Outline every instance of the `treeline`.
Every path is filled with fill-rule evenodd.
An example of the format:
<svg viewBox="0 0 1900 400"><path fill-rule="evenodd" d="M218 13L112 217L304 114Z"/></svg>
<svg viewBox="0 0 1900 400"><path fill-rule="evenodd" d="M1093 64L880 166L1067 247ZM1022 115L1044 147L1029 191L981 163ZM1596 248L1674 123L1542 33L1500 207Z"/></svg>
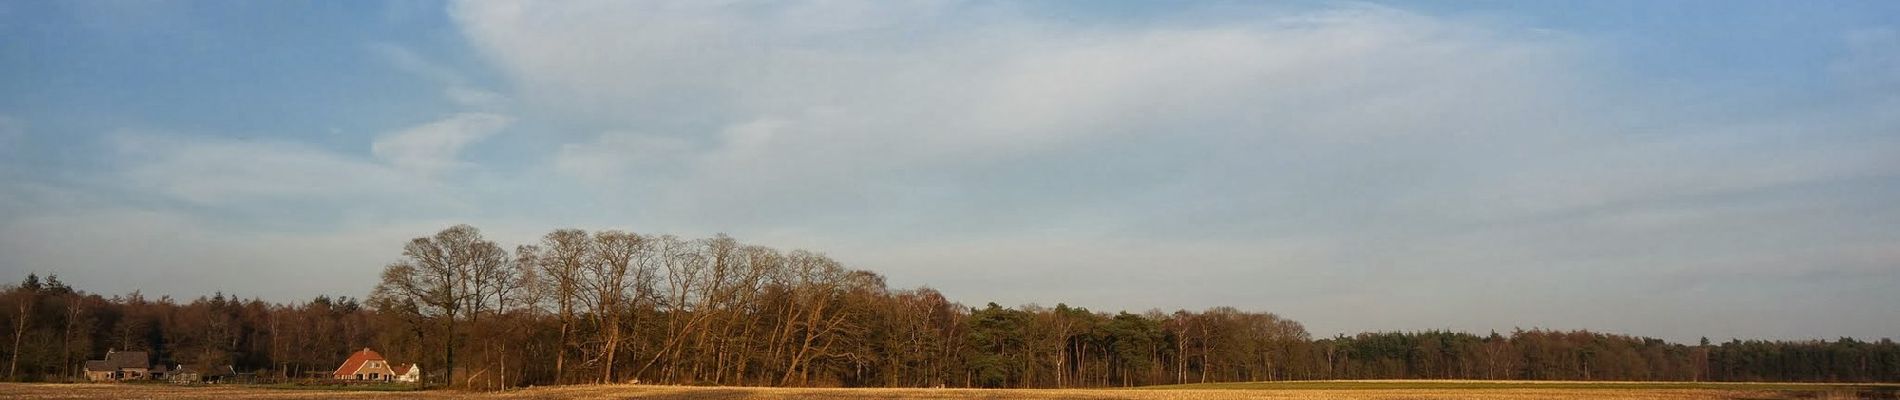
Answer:
<svg viewBox="0 0 1900 400"><path fill-rule="evenodd" d="M80 378L83 360L99 359L109 350L133 350L150 352L161 362L191 366L205 372L215 366L232 365L243 371L271 371L274 375L301 376L304 371L330 371L353 349L374 341L375 312L362 308L356 299L321 296L304 303L280 304L215 295L182 303L168 297L150 299L136 292L108 298L74 289L55 277L29 275L18 284L0 288L0 322L5 322L4 369L6 379L18 381L62 381Z"/></svg>
<svg viewBox="0 0 1900 400"><path fill-rule="evenodd" d="M1714 345L1705 338L1697 345L1673 344L1659 339L1580 331L1517 330L1506 336L1494 332L1487 336L1438 331L1410 333L1369 333L1314 341L1312 349L1325 357L1323 376L1333 379L1476 379L1669 381L1893 382L1900 379L1900 345L1887 338L1873 343L1853 339L1797 341L1734 340Z"/></svg>
<svg viewBox="0 0 1900 400"><path fill-rule="evenodd" d="M396 363L420 362L433 384L481 388L601 382L782 386L987 387L1097 387L1199 382L1332 379L1496 379L1900 382L1900 346L1890 340L1736 341L1687 345L1654 339L1580 331L1523 330L1483 336L1451 332L1375 333L1315 339L1299 323L1273 314L1219 307L1199 312L1102 313L1068 306L965 307L928 288L892 289L875 273L849 268L821 254L748 245L725 236L692 240L615 231L557 230L535 243L506 249L465 225L410 241L367 298L319 297L307 302L276 304L216 295L183 302L132 295L105 297L73 289L54 277L30 276L0 293L0 321L5 323L7 378L14 380L67 380L79 375L78 365L111 349L148 351L161 361L200 366L230 365L268 379L299 379L326 374L354 350L371 346Z"/></svg>

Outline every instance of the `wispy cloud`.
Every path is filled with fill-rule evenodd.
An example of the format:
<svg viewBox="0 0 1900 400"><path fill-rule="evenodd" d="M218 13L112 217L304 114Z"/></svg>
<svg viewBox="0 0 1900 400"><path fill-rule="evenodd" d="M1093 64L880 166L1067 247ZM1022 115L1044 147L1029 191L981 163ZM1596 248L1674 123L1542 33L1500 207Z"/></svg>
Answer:
<svg viewBox="0 0 1900 400"><path fill-rule="evenodd" d="M453 8L472 39L545 109L565 110L622 131L638 131L696 145L678 158L689 168L646 171L680 174L681 186L668 189L678 204L723 209L751 207L719 201L818 195L793 202L855 209L881 180L962 186L980 182L919 182L914 178L940 179L948 172L1005 166L1051 153L1073 155L1078 146L1109 152L1136 151L1115 143L1172 141L1174 154L1262 147L1340 146L1388 138L1548 136L1529 127L1592 94L1572 90L1568 77L1579 72L1562 63L1579 51L1563 41L1529 41L1382 8L1355 8L1259 22L1121 30L1051 24L981 7L868 6L849 10L889 17L888 24L845 26L793 17L821 7L809 4L744 11L719 7L598 4L552 7L463 3ZM1215 159L1154 160L1202 164L1253 162L1257 154L1217 154ZM1158 184L1153 175L1128 177L1133 185ZM625 180L649 180L653 174L627 170ZM628 17L654 20L649 24L625 24ZM681 210L696 217L721 211Z"/></svg>
<svg viewBox="0 0 1900 400"><path fill-rule="evenodd" d="M125 132L114 136L112 141L125 182L130 186L184 201L209 206L232 206L265 202L315 200L337 203L367 201L394 194L426 192L429 185L419 178L392 167L295 142L232 139L174 134Z"/></svg>
<svg viewBox="0 0 1900 400"><path fill-rule="evenodd" d="M496 92L477 86L461 72L455 69L432 61L406 47L390 43L373 43L368 46L370 51L385 59L400 70L431 81L443 87L442 97L461 107L484 110L492 110L504 107L510 99Z"/></svg>
<svg viewBox="0 0 1900 400"><path fill-rule="evenodd" d="M496 114L478 113L460 113L440 120L395 132L378 138L371 144L371 151L378 158L397 168L427 176L445 172L464 165L458 157L464 148L497 133L512 123L512 118Z"/></svg>

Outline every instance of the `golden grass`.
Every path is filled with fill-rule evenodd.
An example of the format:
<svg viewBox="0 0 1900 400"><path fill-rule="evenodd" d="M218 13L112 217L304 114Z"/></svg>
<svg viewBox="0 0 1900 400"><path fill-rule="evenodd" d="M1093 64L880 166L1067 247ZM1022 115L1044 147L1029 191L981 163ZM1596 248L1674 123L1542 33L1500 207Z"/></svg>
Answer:
<svg viewBox="0 0 1900 400"><path fill-rule="evenodd" d="M641 385L585 385L529 388L501 393L485 393L442 390L407 392L314 391L233 386L187 387L160 385L80 384L0 384L0 399L205 399L228 400L271 399L652 399L679 400L762 399L1112 399L1143 400L1298 399L1391 400L1460 399L1540 399L1557 400L1586 399L1656 399L1663 400L1817 398L1830 398L1829 393L1798 393L1756 390L1684 389L1486 388L1482 389L1433 389L1405 388L1406 383L1394 382L1392 389L1302 389L1290 390L1174 389L1152 390L1105 389L840 389L661 386Z"/></svg>
<svg viewBox="0 0 1900 400"><path fill-rule="evenodd" d="M1650 381L1506 381L1484 380L1317 380L1309 381L1234 382L1230 383L1197 383L1151 386L1139 388L1145 390L1219 389L1226 390L1375 389L1428 389L1451 390L1518 389L1584 389L1595 390L1612 389L1645 390L1687 389L1823 393L1836 392L1861 392L1885 396L1891 398L1900 393L1900 384L1864 383L1798 383L1776 382L1672 382Z"/></svg>

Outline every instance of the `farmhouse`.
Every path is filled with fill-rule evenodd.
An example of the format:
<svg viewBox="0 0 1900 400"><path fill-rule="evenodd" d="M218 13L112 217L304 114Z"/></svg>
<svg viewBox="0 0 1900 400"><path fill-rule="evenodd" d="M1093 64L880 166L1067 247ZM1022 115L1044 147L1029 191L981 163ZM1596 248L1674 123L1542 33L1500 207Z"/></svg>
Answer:
<svg viewBox="0 0 1900 400"><path fill-rule="evenodd" d="M141 351L130 351L124 352L108 351L104 360L89 360L84 363L85 377L92 382L155 379L148 354Z"/></svg>
<svg viewBox="0 0 1900 400"><path fill-rule="evenodd" d="M418 365L413 363L396 366L393 370L396 375L395 381L413 383L420 382L420 377L421 373Z"/></svg>
<svg viewBox="0 0 1900 400"><path fill-rule="evenodd" d="M337 370L332 373L332 378L339 380L377 381L389 382L396 379L398 374L394 371L382 355L368 348L364 348L350 356Z"/></svg>

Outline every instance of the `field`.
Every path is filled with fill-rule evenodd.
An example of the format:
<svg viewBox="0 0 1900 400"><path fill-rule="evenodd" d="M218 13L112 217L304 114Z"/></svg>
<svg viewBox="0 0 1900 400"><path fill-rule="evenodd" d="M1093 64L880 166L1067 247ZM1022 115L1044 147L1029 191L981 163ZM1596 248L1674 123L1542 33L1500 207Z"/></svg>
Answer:
<svg viewBox="0 0 1900 400"><path fill-rule="evenodd" d="M1900 385L1848 385L1765 383L1531 382L1497 381L1324 381L1181 385L1125 389L827 389L659 386L645 385L588 385L530 388L500 393L482 393L441 390L421 391L349 391L250 386L186 387L159 385L89 384L0 384L0 399L192 399L207 398L225 400L268 399L324 399L345 397L356 399L670 399L682 400L759 399L1175 399L1532 399L1809 399L1896 398Z"/></svg>

